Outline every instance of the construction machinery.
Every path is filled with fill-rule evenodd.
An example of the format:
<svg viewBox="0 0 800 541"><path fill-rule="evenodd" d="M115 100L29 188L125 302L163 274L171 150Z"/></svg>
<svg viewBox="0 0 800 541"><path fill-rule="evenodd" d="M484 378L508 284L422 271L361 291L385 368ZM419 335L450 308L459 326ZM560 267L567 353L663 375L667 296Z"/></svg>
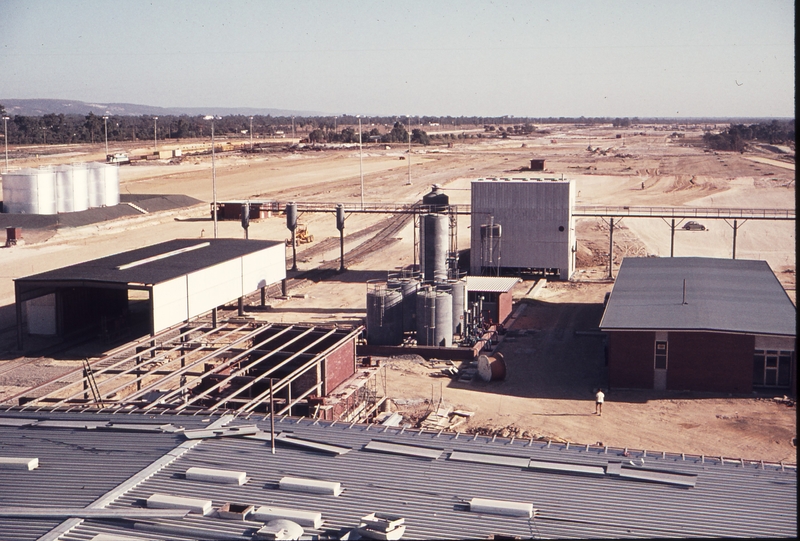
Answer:
<svg viewBox="0 0 800 541"><path fill-rule="evenodd" d="M308 228L306 224L302 224L298 223L295 234L295 245L310 243L314 241L314 236L308 233ZM291 247L291 239L286 239L286 245Z"/></svg>

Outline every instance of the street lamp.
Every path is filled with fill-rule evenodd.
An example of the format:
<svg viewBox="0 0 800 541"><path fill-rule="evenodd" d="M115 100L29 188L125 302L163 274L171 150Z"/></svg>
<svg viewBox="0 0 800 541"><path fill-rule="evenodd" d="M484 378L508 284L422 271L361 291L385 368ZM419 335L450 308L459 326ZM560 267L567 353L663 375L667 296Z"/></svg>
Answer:
<svg viewBox="0 0 800 541"><path fill-rule="evenodd" d="M361 207L363 210L364 202L364 190L363 167L363 157L362 138L361 115L357 115L359 127L359 144L360 166L360 172L361 194Z"/></svg>
<svg viewBox="0 0 800 541"><path fill-rule="evenodd" d="M294 140L295 136L295 125L294 121L295 117L293 115L292 118L292 137Z"/></svg>
<svg viewBox="0 0 800 541"><path fill-rule="evenodd" d="M157 124L158 116L154 116L154 142L156 154L158 152L157 143Z"/></svg>
<svg viewBox="0 0 800 541"><path fill-rule="evenodd" d="M4 124L4 130L5 152L5 164L6 166L5 169L7 173L9 168L8 149L7 125L7 121L11 118L5 115L2 117Z"/></svg>
<svg viewBox="0 0 800 541"><path fill-rule="evenodd" d="M253 149L253 116L249 116L250 124L250 138L251 152Z"/></svg>
<svg viewBox="0 0 800 541"><path fill-rule="evenodd" d="M411 124L410 115L406 115L408 120L408 129L407 133L408 137L408 155L407 159L408 161L408 170L407 185L411 185L411 133L410 128L411 130Z"/></svg>
<svg viewBox="0 0 800 541"><path fill-rule="evenodd" d="M109 153L108 148L108 142L107 125L108 115L103 115L105 135L105 146L106 156L108 157Z"/></svg>
<svg viewBox="0 0 800 541"><path fill-rule="evenodd" d="M208 115L203 118L211 121L212 154L212 195L213 199L212 204L212 212L213 222L214 238L217 238L218 234L217 204L216 183L215 160L214 120L221 118L213 115Z"/></svg>

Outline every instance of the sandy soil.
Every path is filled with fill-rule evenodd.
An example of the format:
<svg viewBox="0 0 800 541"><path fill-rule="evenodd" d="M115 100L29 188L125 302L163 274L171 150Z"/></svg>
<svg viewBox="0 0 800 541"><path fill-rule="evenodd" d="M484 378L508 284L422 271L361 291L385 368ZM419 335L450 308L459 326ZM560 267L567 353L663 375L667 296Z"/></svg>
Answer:
<svg viewBox="0 0 800 541"><path fill-rule="evenodd" d="M619 447L796 462L792 438L796 435L795 409L772 401L771 397L737 397L676 393L632 392L608 393L603 417L594 416L593 388L607 385L600 338L574 332L595 328L602 312L602 298L612 285L608 280L608 224L602 219L578 219L578 269L572 283L550 283L535 299L521 303L514 329L526 332L499 345L508 362L509 376L504 382L462 384L430 375L438 372L416 359L393 359L387 362L387 393L412 420L440 400L476 414L458 429L529 437L533 435L585 444L598 442ZM710 153L649 127L621 131L608 128L582 128L547 125L549 132L524 139L463 140L452 147L415 148L411 158L411 185L407 185L408 164L404 148L369 147L364 150L364 197L367 202L409 202L417 200L434 184L442 185L453 203L469 203L469 181L486 176L562 176L576 180L577 204L757 208L794 208L794 170L767 154ZM11 349L14 278L178 237L212 236L207 203L191 208L137 217L60 232L40 242L3 249L0 270L0 343L0 372L20 357ZM358 202L362 193L357 149L217 156L217 199L259 198L303 201ZM290 322L357 324L365 318L365 282L413 262L413 228L408 224L393 242L359 262L346 262L349 271L321 283L308 282L289 299L270 299L270 310L257 315L262 320ZM206 202L211 200L211 158L190 156L177 166L158 162L121 168L121 191L132 193L182 193ZM794 222L750 221L740 224L736 257L766 259L795 300L795 235ZM624 256L669 255L670 231L664 220L628 218L614 224L614 272ZM704 221L708 231L675 231L675 255L732 256L732 227L722 220ZM332 214L309 214L299 217L316 240L299 248L299 273L338 258L338 244L305 257L302 252L338 235ZM289 236L282 216L251 222L250 238L282 240ZM48 157L54 163L102 155L105 151L96 145L88 149L64 149L61 157ZM350 235L379 221L382 216L355 214L347 218L345 233ZM23 387L29 375L15 379L4 372L0 399ZM218 222L220 237L243 237L239 221ZM531 157L547 158L546 173L524 171ZM459 248L469 248L469 231L467 218L459 221ZM514 292L520 299L534 284L524 281ZM44 363L49 378L65 363ZM15 166L35 165L44 159L16 160ZM348 251L367 237L346 241Z"/></svg>

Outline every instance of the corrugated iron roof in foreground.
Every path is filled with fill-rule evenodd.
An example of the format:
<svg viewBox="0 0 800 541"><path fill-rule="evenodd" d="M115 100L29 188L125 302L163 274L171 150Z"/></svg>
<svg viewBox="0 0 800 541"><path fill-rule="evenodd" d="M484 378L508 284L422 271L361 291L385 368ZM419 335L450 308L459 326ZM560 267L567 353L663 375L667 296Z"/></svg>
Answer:
<svg viewBox="0 0 800 541"><path fill-rule="evenodd" d="M405 518L405 539L487 538L490 534L554 538L623 537L793 537L797 532L796 467L637 451L624 456L622 450L522 440L497 439L378 426L353 425L287 418L275 421L276 433L353 449L339 456L276 442L277 452L273 456L269 442L235 436L190 441L194 445L115 500L109 507L122 510L139 506L154 493L211 500L216 509L226 502L287 508L321 513L324 523L320 530L305 529L308 534L325 538L358 526L360 518L377 511ZM124 432L12 425L0 426L1 455L40 457L40 467L35 470L0 470L0 500L3 506L73 506L91 501L152 458L168 453L167 448L186 444L179 433ZM57 538L70 541L87 540L100 533L172 540L207 539L249 539L262 522L222 520L214 516L189 515L184 519L120 520L86 519ZM468 502L472 497L532 504L537 513L533 518L470 513ZM244 485L225 485L185 479L184 472L191 467L245 471L250 480ZM344 491L338 496L281 490L278 483L285 476L339 482ZM0 518L3 539L37 539L53 522ZM188 428L207 425L209 419L187 416L98 415L91 419L167 423ZM442 451L436 459L363 450L373 440ZM269 432L269 420L259 416L231 421L230 426L254 424ZM453 451L483 455L474 461L450 460ZM567 464L563 469L542 467L544 463ZM77 417L41 413L53 420ZM651 481L619 474L637 472ZM593 465L591 476L580 472ZM92 495L81 497L88 485Z"/></svg>

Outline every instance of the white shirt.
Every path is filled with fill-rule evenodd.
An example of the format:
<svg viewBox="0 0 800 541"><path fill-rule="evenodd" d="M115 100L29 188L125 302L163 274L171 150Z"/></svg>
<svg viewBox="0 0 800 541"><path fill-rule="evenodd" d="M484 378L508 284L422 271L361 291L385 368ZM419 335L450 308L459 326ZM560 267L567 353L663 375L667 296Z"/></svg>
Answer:
<svg viewBox="0 0 800 541"><path fill-rule="evenodd" d="M598 391L596 395L596 402L599 403L603 403L604 401L604 394L602 391Z"/></svg>

